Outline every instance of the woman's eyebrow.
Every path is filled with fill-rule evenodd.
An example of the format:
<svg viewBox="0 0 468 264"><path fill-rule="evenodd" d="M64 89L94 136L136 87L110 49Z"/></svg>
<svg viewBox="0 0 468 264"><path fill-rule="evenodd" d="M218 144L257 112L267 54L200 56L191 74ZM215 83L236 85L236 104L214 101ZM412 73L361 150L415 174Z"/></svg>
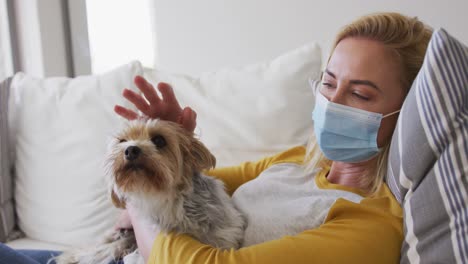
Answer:
<svg viewBox="0 0 468 264"><path fill-rule="evenodd" d="M374 83L368 80L350 80L351 85L352 84L361 85L366 85L371 87L379 91L380 92L382 92L382 90Z"/></svg>
<svg viewBox="0 0 468 264"><path fill-rule="evenodd" d="M325 69L325 72L332 77L336 79L336 78L335 74L330 71L327 69Z"/></svg>
<svg viewBox="0 0 468 264"><path fill-rule="evenodd" d="M362 85L366 85L371 87L379 91L379 92L383 92L382 91L376 84L371 81L367 80L351 80L350 82L351 84ZM327 69L326 68L324 72L331 76L332 78L336 79L336 75Z"/></svg>

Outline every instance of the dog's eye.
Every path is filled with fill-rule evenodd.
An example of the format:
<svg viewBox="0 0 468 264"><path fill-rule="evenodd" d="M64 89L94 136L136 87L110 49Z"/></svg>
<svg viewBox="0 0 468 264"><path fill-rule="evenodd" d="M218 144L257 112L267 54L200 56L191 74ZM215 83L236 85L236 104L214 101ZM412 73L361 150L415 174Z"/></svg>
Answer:
<svg viewBox="0 0 468 264"><path fill-rule="evenodd" d="M119 143L123 143L128 141L124 139L119 139Z"/></svg>
<svg viewBox="0 0 468 264"><path fill-rule="evenodd" d="M166 141L164 137L160 135L156 135L158 136L154 136L151 140L153 143L157 148L161 148L165 146L166 146Z"/></svg>

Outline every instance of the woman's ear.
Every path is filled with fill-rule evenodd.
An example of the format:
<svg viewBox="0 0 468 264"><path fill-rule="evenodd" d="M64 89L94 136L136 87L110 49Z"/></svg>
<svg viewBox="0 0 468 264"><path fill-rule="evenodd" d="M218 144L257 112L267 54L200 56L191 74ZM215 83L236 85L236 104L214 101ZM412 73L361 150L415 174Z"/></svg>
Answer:
<svg viewBox="0 0 468 264"><path fill-rule="evenodd" d="M121 200L115 192L114 190L111 190L111 197L112 203L113 203L115 207L119 208L124 209L126 208L126 204L125 201Z"/></svg>

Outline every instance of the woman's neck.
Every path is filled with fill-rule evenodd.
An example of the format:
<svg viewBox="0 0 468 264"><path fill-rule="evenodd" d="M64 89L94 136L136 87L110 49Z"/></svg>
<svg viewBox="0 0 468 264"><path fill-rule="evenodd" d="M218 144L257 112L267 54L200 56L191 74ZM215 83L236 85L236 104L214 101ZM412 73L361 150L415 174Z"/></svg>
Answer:
<svg viewBox="0 0 468 264"><path fill-rule="evenodd" d="M327 176L327 180L332 183L349 187L356 188L366 191L370 190L368 182L365 178L369 171L374 165L377 161L376 157L372 159L367 161L356 163L348 163L336 161L332 163L330 171Z"/></svg>

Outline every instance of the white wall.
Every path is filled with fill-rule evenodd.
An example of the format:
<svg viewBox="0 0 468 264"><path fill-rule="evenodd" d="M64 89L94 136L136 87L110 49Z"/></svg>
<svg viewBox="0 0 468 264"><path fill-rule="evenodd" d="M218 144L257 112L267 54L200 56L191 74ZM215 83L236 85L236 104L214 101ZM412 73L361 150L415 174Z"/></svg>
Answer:
<svg viewBox="0 0 468 264"><path fill-rule="evenodd" d="M0 0L0 82L5 78L11 75L14 71L11 48L11 44L9 22L9 17L7 13L7 4L6 0Z"/></svg>
<svg viewBox="0 0 468 264"><path fill-rule="evenodd" d="M157 44L156 66L173 71L194 74L227 66L241 65L271 58L284 52L310 41L318 41L326 55L338 29L361 15L379 11L395 11L412 16L417 16L434 28L443 27L460 40L468 44L468 0L397 0L387 1L365 0L333 0L323 1L301 0L232 0L228 1L210 0L187 1L175 0L155 0L153 5Z"/></svg>

